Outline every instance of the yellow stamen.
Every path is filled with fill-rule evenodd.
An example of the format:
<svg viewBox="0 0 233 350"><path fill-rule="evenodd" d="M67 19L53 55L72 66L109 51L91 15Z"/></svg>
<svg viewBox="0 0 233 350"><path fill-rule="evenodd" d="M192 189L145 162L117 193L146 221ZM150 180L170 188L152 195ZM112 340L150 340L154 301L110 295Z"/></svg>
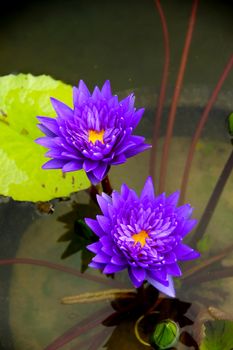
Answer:
<svg viewBox="0 0 233 350"><path fill-rule="evenodd" d="M146 238L148 238L149 237L147 232L144 230L140 231L140 232L133 235L132 236L132 237L135 242L135 244L133 245L135 245L139 242L141 245L142 248L146 243Z"/></svg>
<svg viewBox="0 0 233 350"><path fill-rule="evenodd" d="M93 144L97 141L101 141L99 142L104 143L103 138L104 134L104 130L99 131L93 130L89 130L88 135L88 141L93 143Z"/></svg>

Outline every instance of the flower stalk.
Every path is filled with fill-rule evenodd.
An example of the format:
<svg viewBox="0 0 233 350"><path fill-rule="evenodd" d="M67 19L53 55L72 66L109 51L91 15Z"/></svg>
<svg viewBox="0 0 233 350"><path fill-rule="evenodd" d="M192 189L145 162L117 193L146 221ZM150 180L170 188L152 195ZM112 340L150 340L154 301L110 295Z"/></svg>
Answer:
<svg viewBox="0 0 233 350"><path fill-rule="evenodd" d="M111 290L106 290L97 292L93 292L89 293L90 292L79 294L80 295L69 296L62 298L61 301L62 304L70 304L89 303L109 300L122 299L135 298L136 294L134 289L109 289Z"/></svg>
<svg viewBox="0 0 233 350"><path fill-rule="evenodd" d="M103 192L109 195L111 195L113 190L113 189L110 182L109 177L108 175L101 181Z"/></svg>

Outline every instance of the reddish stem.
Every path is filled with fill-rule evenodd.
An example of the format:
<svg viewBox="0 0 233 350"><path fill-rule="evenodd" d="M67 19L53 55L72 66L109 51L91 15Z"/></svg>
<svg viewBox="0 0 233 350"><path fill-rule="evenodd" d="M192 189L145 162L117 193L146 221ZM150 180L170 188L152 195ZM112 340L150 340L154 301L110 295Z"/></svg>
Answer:
<svg viewBox="0 0 233 350"><path fill-rule="evenodd" d="M210 198L202 216L197 228L195 232L190 241L190 245L194 247L194 249L197 245L197 242L201 240L206 231L208 225L211 219L218 202L227 181L233 169L233 151L232 151L217 182Z"/></svg>
<svg viewBox="0 0 233 350"><path fill-rule="evenodd" d="M89 350L93 350L91 349L97 350L106 339L112 331L112 328L106 327L101 331L95 334L91 337L88 337L88 339L84 339L82 342L78 342L75 346L70 349L71 350L83 349L84 348L86 349L88 345L90 345L88 349Z"/></svg>
<svg viewBox="0 0 233 350"><path fill-rule="evenodd" d="M13 259L8 259L0 260L0 266L3 265L9 265L20 264L33 265L45 267L55 270L56 270L76 276L87 280L99 283L113 287L117 287L119 288L124 286L125 288L125 285L121 283L111 279L104 279L87 273L83 274L78 271L75 269L62 265L42 260L33 259L27 258L15 258Z"/></svg>
<svg viewBox="0 0 233 350"><path fill-rule="evenodd" d="M108 307L97 311L96 313L92 314L88 317L77 324L56 339L43 350L56 350L62 347L73 340L74 339L90 330L99 325L109 314L109 307Z"/></svg>
<svg viewBox="0 0 233 350"><path fill-rule="evenodd" d="M97 199L96 195L97 197L97 194L99 194L97 187L92 184L90 188L88 190L89 193L91 198L95 204L96 203L98 205Z"/></svg>
<svg viewBox="0 0 233 350"><path fill-rule="evenodd" d="M89 350L96 350L100 348L100 347L109 335L112 330L111 328L106 328L93 337L92 343L88 349Z"/></svg>
<svg viewBox="0 0 233 350"><path fill-rule="evenodd" d="M193 0L193 4L190 18L189 20L188 29L182 54L181 61L176 83L170 111L168 119L168 124L163 149L161 167L160 171L159 188L159 193L163 192L164 190L166 178L168 158L169 154L169 150L172 136L174 123L176 114L177 107L182 85L183 81L184 74L187 62L187 59L191 42L194 26L195 24L197 8L199 0Z"/></svg>
<svg viewBox="0 0 233 350"><path fill-rule="evenodd" d="M233 244L231 244L231 245L225 248L222 252L218 253L218 254L206 259L206 260L199 262L198 265L193 266L195 267L190 268L184 272L182 277L180 278L185 280L193 276L193 275L197 275L201 273L201 271L207 270L205 269L215 264L220 262L223 258L233 250Z"/></svg>
<svg viewBox="0 0 233 350"><path fill-rule="evenodd" d="M108 175L101 181L103 192L104 192L109 195L111 195L113 190L109 179Z"/></svg>
<svg viewBox="0 0 233 350"><path fill-rule="evenodd" d="M233 266L228 266L230 267L225 267L217 270L209 271L207 272L209 273L198 274L193 276L189 279L187 279L186 284L194 284L211 281L214 280L228 278L232 278L233 276Z"/></svg>
<svg viewBox="0 0 233 350"><path fill-rule="evenodd" d="M168 31L166 20L162 7L159 0L155 0L155 4L157 8L160 18L162 26L163 34L163 38L165 54L162 79L160 91L158 99L158 104L155 115L154 120L154 125L152 143L152 147L150 157L149 172L155 182L156 157L157 153L157 148L162 114L166 93L167 83L169 70L170 56L169 36Z"/></svg>
<svg viewBox="0 0 233 350"><path fill-rule="evenodd" d="M229 60L211 96L208 102L200 119L194 135L191 144L187 158L185 166L185 168L182 180L181 188L180 203L184 203L185 197L187 186L188 181L191 168L192 161L197 143L203 129L208 118L209 114L210 111L214 103L223 84L233 66L233 55L232 55Z"/></svg>

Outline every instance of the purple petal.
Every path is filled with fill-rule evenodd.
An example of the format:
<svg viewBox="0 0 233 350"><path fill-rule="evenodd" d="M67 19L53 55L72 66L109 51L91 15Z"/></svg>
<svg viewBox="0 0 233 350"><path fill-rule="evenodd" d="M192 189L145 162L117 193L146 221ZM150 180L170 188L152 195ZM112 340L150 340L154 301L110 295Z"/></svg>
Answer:
<svg viewBox="0 0 233 350"><path fill-rule="evenodd" d="M147 281L157 289L164 294L169 296L171 297L175 297L175 293L173 281L171 277L172 276L168 276L168 281L169 285L167 286L165 286L157 281L147 277Z"/></svg>
<svg viewBox="0 0 233 350"><path fill-rule="evenodd" d="M193 208L189 205L191 204L186 204L177 208L176 209L176 213L178 217L183 217L185 219L189 219L192 214Z"/></svg>
<svg viewBox="0 0 233 350"><path fill-rule="evenodd" d="M46 137L42 137L37 139L34 141L42 146L49 148L58 147L54 139L56 138Z"/></svg>
<svg viewBox="0 0 233 350"><path fill-rule="evenodd" d="M99 269L103 270L103 269L105 265L100 263L96 263L92 261L91 264L90 262L88 266L92 268Z"/></svg>
<svg viewBox="0 0 233 350"><path fill-rule="evenodd" d="M101 100L102 96L100 91L98 87L96 86L94 89L92 96L92 98L96 101Z"/></svg>
<svg viewBox="0 0 233 350"><path fill-rule="evenodd" d="M169 274L173 276L179 277L183 274L182 273L178 265L176 264L171 264L166 266L167 272Z"/></svg>
<svg viewBox="0 0 233 350"><path fill-rule="evenodd" d="M130 193L130 190L126 184L123 184L121 187L121 193L122 199L127 200L128 197Z"/></svg>
<svg viewBox="0 0 233 350"><path fill-rule="evenodd" d="M153 182L152 178L149 176L146 181L143 189L141 193L140 199L142 199L146 197L149 199L147 200L153 201L155 197L155 193L154 189Z"/></svg>
<svg viewBox="0 0 233 350"><path fill-rule="evenodd" d="M162 269L152 270L148 270L147 273L147 277L152 278L150 279L156 280L164 285L164 286L168 286L168 280L167 269L163 268Z"/></svg>
<svg viewBox="0 0 233 350"><path fill-rule="evenodd" d="M98 181L102 181L105 176L107 175L108 169L109 169L107 164L103 163L99 163L98 165L93 171L94 176L98 179L100 180Z"/></svg>
<svg viewBox="0 0 233 350"><path fill-rule="evenodd" d="M115 265L110 263L106 265L103 271L104 274L110 274L120 271L124 269L124 266L120 265Z"/></svg>
<svg viewBox="0 0 233 350"><path fill-rule="evenodd" d="M151 145L147 144L143 144L139 145L136 145L130 149L125 152L125 156L128 158L132 157L139 153L144 151L152 147Z"/></svg>
<svg viewBox="0 0 233 350"><path fill-rule="evenodd" d="M101 237L105 235L105 233L102 229L97 221L90 218L85 218L85 222L97 236Z"/></svg>
<svg viewBox="0 0 233 350"><path fill-rule="evenodd" d="M73 160L75 161L71 161L65 164L62 169L64 173L65 172L69 172L76 171L82 169L82 166L83 162L81 161L77 161Z"/></svg>
<svg viewBox="0 0 233 350"><path fill-rule="evenodd" d="M80 90L88 97L92 96L91 95L90 91L89 90L83 80L80 80L79 83L79 87L78 85L79 90Z"/></svg>
<svg viewBox="0 0 233 350"><path fill-rule="evenodd" d="M188 260L196 258L200 256L200 253L195 251L195 250L186 245L182 244L178 244L174 249L174 252L179 260Z"/></svg>
<svg viewBox="0 0 233 350"><path fill-rule="evenodd" d="M195 219L191 219L193 220L189 220L185 221L181 230L179 230L179 235L182 235L180 236L185 237L194 227L197 223L198 221Z"/></svg>
<svg viewBox="0 0 233 350"><path fill-rule="evenodd" d="M179 199L180 191L176 191L166 198L166 204L172 206L174 206L174 208L177 204Z"/></svg>
<svg viewBox="0 0 233 350"><path fill-rule="evenodd" d="M66 161L58 159L51 159L42 166L43 169L58 169L63 168L63 167L66 162Z"/></svg>
<svg viewBox="0 0 233 350"><path fill-rule="evenodd" d="M37 124L38 128L47 136L52 137L56 136L53 132L48 129L48 128L41 124Z"/></svg>
<svg viewBox="0 0 233 350"><path fill-rule="evenodd" d="M138 279L138 282L142 283L145 279L146 276L145 269L144 269L140 267L134 266L136 267L132 266L130 268L132 274L137 281Z"/></svg>
<svg viewBox="0 0 233 350"><path fill-rule="evenodd" d="M112 195L112 202L115 208L116 207L117 207L122 203L123 199L119 193L117 191L113 190Z"/></svg>
<svg viewBox="0 0 233 350"><path fill-rule="evenodd" d="M63 158L60 150L58 149L54 149L47 151L45 154L46 157L53 158Z"/></svg>
<svg viewBox="0 0 233 350"><path fill-rule="evenodd" d="M89 172L96 168L98 166L98 162L87 159L84 162L83 167L86 172Z"/></svg>
<svg viewBox="0 0 233 350"><path fill-rule="evenodd" d="M130 267L128 269L128 273L131 280L134 286L134 287L138 288L142 285L143 281L139 281L139 280L135 278L134 273L133 275L132 271Z"/></svg>
<svg viewBox="0 0 233 350"><path fill-rule="evenodd" d="M79 88L73 87L73 102L75 107L83 105L85 101L86 101L88 97L87 96L84 91L77 89Z"/></svg>
<svg viewBox="0 0 233 350"><path fill-rule="evenodd" d="M102 97L103 95L106 99L110 99L112 96L110 81L108 79L104 84L101 90L101 91Z"/></svg>
<svg viewBox="0 0 233 350"><path fill-rule="evenodd" d="M118 165L126 162L127 159L124 154L119 154L121 155L116 156L112 162L111 161L111 165Z"/></svg>
<svg viewBox="0 0 233 350"><path fill-rule="evenodd" d="M105 216L108 216L109 212L108 211L109 202L105 200L102 196L98 195L96 196L97 198L97 200L100 207L102 211Z"/></svg>
<svg viewBox="0 0 233 350"><path fill-rule="evenodd" d="M109 244L105 244L101 246L103 247L100 249L111 258L114 254L113 245L113 243Z"/></svg>
<svg viewBox="0 0 233 350"><path fill-rule="evenodd" d="M171 251L166 254L164 259L166 264L171 264L176 263L177 259L177 254L173 251Z"/></svg>
<svg viewBox="0 0 233 350"><path fill-rule="evenodd" d="M101 181L95 177L93 173L94 172L89 171L91 172L87 172L86 174L88 178L92 184L96 185Z"/></svg>
<svg viewBox="0 0 233 350"><path fill-rule="evenodd" d="M86 248L92 252L96 254L97 253L99 252L102 246L101 242L97 242L93 243L87 246Z"/></svg>
<svg viewBox="0 0 233 350"><path fill-rule="evenodd" d="M116 265L124 265L126 268L127 264L127 259L124 257L123 256L121 257L117 255L114 255L111 260L111 264L112 263Z"/></svg>
<svg viewBox="0 0 233 350"><path fill-rule="evenodd" d="M102 251L100 251L92 260L93 262L100 263L105 263L103 264L110 262L111 258L110 256L106 254Z"/></svg>
<svg viewBox="0 0 233 350"><path fill-rule="evenodd" d="M109 233L110 233L111 229L111 224L110 220L106 217L101 215L97 215L96 217L99 224L104 231L104 232Z"/></svg>
<svg viewBox="0 0 233 350"><path fill-rule="evenodd" d="M38 116L37 118L40 122L43 125L48 129L54 133L55 134L59 134L59 126L58 128L57 120L53 118L43 117Z"/></svg>
<svg viewBox="0 0 233 350"><path fill-rule="evenodd" d="M60 101L56 99L51 97L50 99L54 109L56 111L57 115L63 119L69 119L73 117L73 110L65 104Z"/></svg>
<svg viewBox="0 0 233 350"><path fill-rule="evenodd" d="M133 108L134 106L135 97L133 93L131 94L122 100L120 101L120 105L122 105L124 109L125 110L129 110Z"/></svg>
<svg viewBox="0 0 233 350"><path fill-rule="evenodd" d="M134 113L133 120L131 124L134 127L132 128L136 128L136 127L139 123L145 110L146 109L142 108L140 109Z"/></svg>
<svg viewBox="0 0 233 350"><path fill-rule="evenodd" d="M112 198L108 195L106 193L102 192L102 194L101 194L104 199L109 203L112 204Z"/></svg>

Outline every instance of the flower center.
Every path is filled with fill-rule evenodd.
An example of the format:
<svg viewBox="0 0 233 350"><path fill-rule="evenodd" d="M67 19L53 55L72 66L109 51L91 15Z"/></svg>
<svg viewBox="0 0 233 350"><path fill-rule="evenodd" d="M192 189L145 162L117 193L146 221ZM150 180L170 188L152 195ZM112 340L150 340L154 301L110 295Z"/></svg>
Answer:
<svg viewBox="0 0 233 350"><path fill-rule="evenodd" d="M88 133L88 141L93 143L93 144L97 141L101 141L99 142L104 143L103 138L104 134L104 130L99 131L93 130L89 130Z"/></svg>
<svg viewBox="0 0 233 350"><path fill-rule="evenodd" d="M132 236L133 239L135 243L133 244L135 245L139 242L141 245L142 248L146 243L146 238L148 238L149 237L147 232L145 230L141 230L140 232L133 235Z"/></svg>

